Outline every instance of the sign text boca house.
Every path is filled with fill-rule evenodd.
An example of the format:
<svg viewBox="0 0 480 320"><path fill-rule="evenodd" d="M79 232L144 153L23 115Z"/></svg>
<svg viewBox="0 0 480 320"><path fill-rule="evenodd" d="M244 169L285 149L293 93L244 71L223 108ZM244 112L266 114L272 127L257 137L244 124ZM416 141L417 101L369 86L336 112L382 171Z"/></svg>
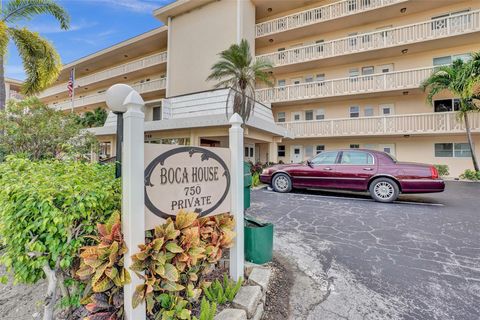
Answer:
<svg viewBox="0 0 480 320"><path fill-rule="evenodd" d="M174 216L181 210L198 212L200 216L212 215L230 211L230 173L229 169L230 159L229 149L219 148L206 148L187 146L155 145L145 143L145 191L146 229L150 229L157 225L170 216Z"/></svg>

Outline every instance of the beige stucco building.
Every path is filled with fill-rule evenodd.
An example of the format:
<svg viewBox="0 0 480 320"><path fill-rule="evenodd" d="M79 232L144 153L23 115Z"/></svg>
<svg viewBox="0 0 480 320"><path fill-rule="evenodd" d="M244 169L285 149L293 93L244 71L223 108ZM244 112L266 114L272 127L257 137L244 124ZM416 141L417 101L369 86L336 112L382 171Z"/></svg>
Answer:
<svg viewBox="0 0 480 320"><path fill-rule="evenodd" d="M456 59L468 59L470 52L480 51L480 1L442 0L344 0L340 1L224 0L179 0L152 13L165 25L66 65L56 84L39 95L42 100L59 110L70 110L72 106L66 87L70 69L76 69L76 97L72 110L79 112L105 106L105 91L110 85L121 82L129 84L140 92L146 103L146 141L154 143L175 143L210 146L227 146L226 90L213 90L214 83L205 81L218 53L244 37L250 42L253 54L258 59L268 59L274 63L273 75L276 83L274 88L257 87L255 112L246 126L245 157L251 161L299 162L323 150L339 148L367 148L388 151L403 161L416 161L449 165L451 176L457 176L466 169L472 167L463 123L455 118L456 97L444 93L436 98L433 106L426 103L426 96L418 87L437 65L449 64ZM114 156L115 120L112 114L104 127L94 130L103 144L104 156ZM475 145L480 146L480 114L472 114L470 118ZM476 152L480 158L480 148Z"/></svg>

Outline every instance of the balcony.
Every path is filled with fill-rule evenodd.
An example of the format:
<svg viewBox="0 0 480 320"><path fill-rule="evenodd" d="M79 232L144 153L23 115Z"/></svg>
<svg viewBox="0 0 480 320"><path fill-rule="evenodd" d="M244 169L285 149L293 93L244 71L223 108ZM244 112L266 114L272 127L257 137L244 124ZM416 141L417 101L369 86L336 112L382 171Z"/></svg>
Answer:
<svg viewBox="0 0 480 320"><path fill-rule="evenodd" d="M261 89L256 89L256 99L261 102L268 103L275 103L306 100L313 100L322 98L374 93L419 88L423 80L427 78L433 71L434 67L423 68L383 73L353 77L342 78L324 81L320 81Z"/></svg>
<svg viewBox="0 0 480 320"><path fill-rule="evenodd" d="M349 136L372 136L389 135L444 134L465 133L464 121L457 119L456 112L445 112L443 113L434 113L416 114L370 117L324 120L306 121L300 121L277 123L285 128L293 134L295 138L309 138ZM473 132L480 132L480 114L473 112L470 116L470 125Z"/></svg>
<svg viewBox="0 0 480 320"><path fill-rule="evenodd" d="M166 77L161 79L157 79L147 82L136 84L131 85L133 89L137 90L142 95L155 92L156 91L164 90L166 87ZM97 94L87 95L83 97L75 99L73 106L75 108L104 104L106 96L106 92L102 92ZM49 105L57 110L67 110L72 108L72 102L70 100L59 103Z"/></svg>
<svg viewBox="0 0 480 320"><path fill-rule="evenodd" d="M421 43L423 47L418 50L430 50L435 48L427 46L422 42L442 39L455 36L463 36L468 43L472 43L473 39L468 39L467 35L471 33L480 31L480 10L479 10L453 16L393 28L383 29L379 31L371 32L306 46L257 56L257 59L265 59L270 61L277 67L293 64L348 55L349 54L359 53L382 49ZM391 56L391 52L387 52L386 55ZM399 54L398 49L396 54Z"/></svg>
<svg viewBox="0 0 480 320"><path fill-rule="evenodd" d="M344 0L335 3L307 10L297 13L264 22L256 24L256 38L261 37L302 27L359 13L407 1L408 0Z"/></svg>
<svg viewBox="0 0 480 320"><path fill-rule="evenodd" d="M121 76L147 68L167 62L167 52L162 52L139 59L108 69L83 77L76 79L75 86L81 87L104 81L110 79ZM51 87L44 91L39 96L39 98L43 98L61 93L67 91L67 87L66 83L62 83L62 84Z"/></svg>

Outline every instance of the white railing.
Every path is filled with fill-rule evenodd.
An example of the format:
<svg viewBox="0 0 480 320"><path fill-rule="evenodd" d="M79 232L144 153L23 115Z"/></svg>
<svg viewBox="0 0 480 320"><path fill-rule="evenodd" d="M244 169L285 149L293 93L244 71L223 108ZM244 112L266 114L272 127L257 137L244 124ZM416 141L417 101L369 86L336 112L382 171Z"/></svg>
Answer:
<svg viewBox="0 0 480 320"><path fill-rule="evenodd" d="M421 84L433 71L434 67L423 68L384 73L353 77L342 78L330 80L310 82L299 84L260 89L256 89L256 99L261 102L280 102L322 98L325 97L342 96L346 95L370 93L405 89L418 88Z"/></svg>
<svg viewBox="0 0 480 320"><path fill-rule="evenodd" d="M465 130L463 119L458 119L456 112L440 112L436 113L414 114L371 117L324 120L283 122L276 123L284 127L289 131L297 138L320 137L351 136L380 135L426 134L433 133L463 133ZM480 131L480 113L471 113L469 118L472 131Z"/></svg>
<svg viewBox="0 0 480 320"><path fill-rule="evenodd" d="M256 37L260 37L297 28L317 23L367 11L390 5L407 1L408 0L343 0L327 5L307 10L271 20L256 24Z"/></svg>
<svg viewBox="0 0 480 320"><path fill-rule="evenodd" d="M166 78L162 78L160 79L155 79L147 82L135 84L131 85L133 89L137 90L140 94L165 89L166 85ZM99 104L105 102L106 92L98 93L97 94L87 95L83 97L75 99L74 104L74 108L95 104ZM72 101L65 101L55 104L49 105L57 110L66 110L72 107Z"/></svg>
<svg viewBox="0 0 480 320"><path fill-rule="evenodd" d="M228 94L228 89L218 89L211 91L196 93L190 95L175 97L164 99L162 103L162 110L163 112L162 119L168 119L189 118L216 115L226 115L226 109ZM270 107L256 102L253 112L253 116L257 118L262 119L268 122L274 123L273 115ZM232 110L233 100L233 95L230 95L228 104L229 108L228 113L233 114Z"/></svg>
<svg viewBox="0 0 480 320"><path fill-rule="evenodd" d="M80 87L88 85L132 72L167 62L167 52L162 52L128 62L118 66L76 79L75 83L75 87L80 86ZM66 83L64 83L47 89L38 96L42 98L67 91L67 87Z"/></svg>
<svg viewBox="0 0 480 320"><path fill-rule="evenodd" d="M264 59L272 62L275 66L279 66L309 61L343 55L403 45L470 33L480 31L480 10L443 18L441 18L419 23L392 28L384 29L378 31L356 35L312 45L303 46L283 51L261 55L257 56L257 59Z"/></svg>

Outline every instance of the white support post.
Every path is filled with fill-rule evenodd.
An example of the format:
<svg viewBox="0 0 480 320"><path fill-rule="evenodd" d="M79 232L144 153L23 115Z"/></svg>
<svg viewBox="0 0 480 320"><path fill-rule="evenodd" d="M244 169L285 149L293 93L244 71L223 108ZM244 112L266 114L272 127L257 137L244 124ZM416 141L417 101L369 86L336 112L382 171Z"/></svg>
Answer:
<svg viewBox="0 0 480 320"><path fill-rule="evenodd" d="M231 213L235 219L235 229L236 237L234 242L234 246L230 249L230 277L236 281L241 277L244 278L244 183L243 160L243 129L241 126L243 122L241 117L236 112L230 119L231 128L229 130L229 146L231 154Z"/></svg>
<svg viewBox="0 0 480 320"><path fill-rule="evenodd" d="M144 113L142 109L145 103L137 91L131 91L125 99L124 104L127 110L124 116L124 132L122 174L122 190L123 194L122 207L122 230L128 251L124 259L124 267L131 273L131 283L124 286L124 307L126 320L146 320L146 308L144 303L138 306L134 309L132 305L132 299L136 286L144 284L144 280L136 276L130 269L132 262L131 256L139 250L138 245L145 243L144 230L145 221L144 214Z"/></svg>

